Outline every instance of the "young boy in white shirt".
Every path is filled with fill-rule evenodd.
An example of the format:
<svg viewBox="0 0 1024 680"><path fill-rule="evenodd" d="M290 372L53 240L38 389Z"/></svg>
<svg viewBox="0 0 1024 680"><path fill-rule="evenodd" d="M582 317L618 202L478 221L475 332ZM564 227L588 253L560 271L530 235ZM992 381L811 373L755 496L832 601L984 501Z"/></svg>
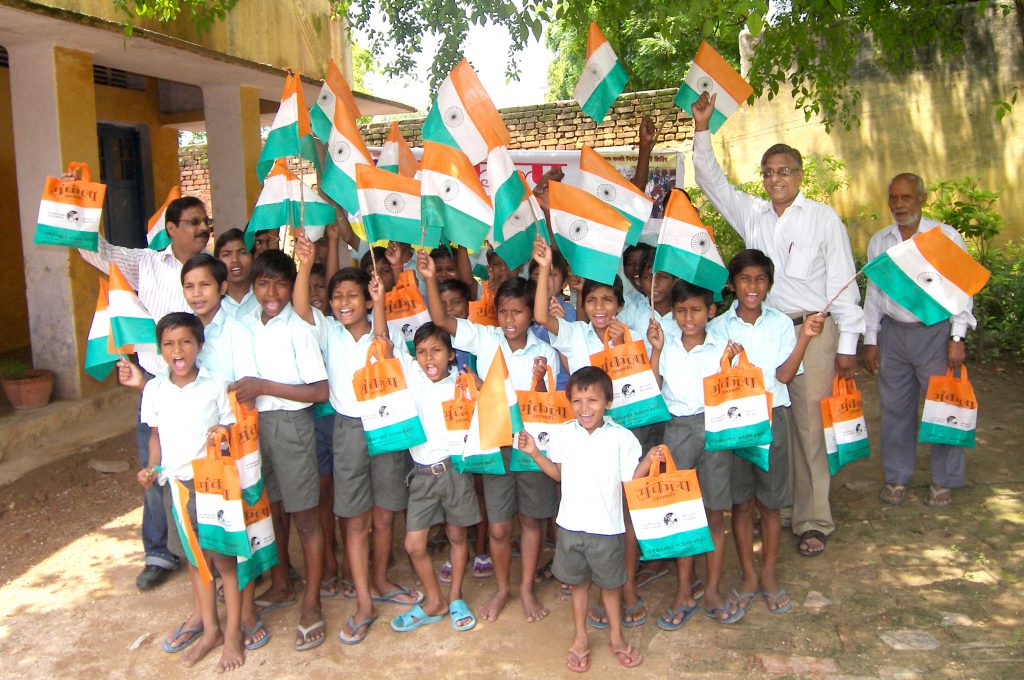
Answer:
<svg viewBox="0 0 1024 680"><path fill-rule="evenodd" d="M559 581L571 585L575 637L566 659L567 667L574 672L585 672L590 668L587 617L591 581L601 589L601 598L608 615L609 647L624 668L632 668L642 664L642 654L623 639L620 606L621 590L626 581L625 532L622 483L647 472L660 446L651 451L641 464L641 446L634 434L604 417L613 400L612 381L600 367L583 367L570 376L566 391L576 419L553 429L546 458L539 450L532 436L525 430L519 433L518 448L529 456L550 478L561 482L562 493L556 521L559 527L553 570Z"/></svg>

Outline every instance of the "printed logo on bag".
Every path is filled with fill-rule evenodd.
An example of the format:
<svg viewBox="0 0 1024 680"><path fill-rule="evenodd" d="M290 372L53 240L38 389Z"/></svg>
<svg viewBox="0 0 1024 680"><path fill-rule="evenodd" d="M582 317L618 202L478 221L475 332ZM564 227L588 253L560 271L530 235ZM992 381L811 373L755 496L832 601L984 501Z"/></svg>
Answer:
<svg viewBox="0 0 1024 680"><path fill-rule="evenodd" d="M544 432L540 432L537 438L537 442L542 446L547 446L550 442L550 434L545 431Z"/></svg>
<svg viewBox="0 0 1024 680"><path fill-rule="evenodd" d="M226 523L224 511L223 509L217 511L216 520L220 525L225 525Z"/></svg>
<svg viewBox="0 0 1024 680"><path fill-rule="evenodd" d="M382 418L383 418L387 417L388 413L388 411L387 406L381 406L378 410L378 416Z"/></svg>
<svg viewBox="0 0 1024 680"><path fill-rule="evenodd" d="M262 503L258 502L253 507L247 504L243 504L244 517L246 525L251 525L266 519L271 516L269 503Z"/></svg>
<svg viewBox="0 0 1024 680"><path fill-rule="evenodd" d="M692 490L689 481L665 481L655 478L634 491L633 496L639 500L659 500L668 498L680 493L688 493Z"/></svg>
<svg viewBox="0 0 1024 680"><path fill-rule="evenodd" d="M365 396L384 391L393 391L399 389L401 386L397 377L388 377L384 378L376 377L363 381L360 385L361 395Z"/></svg>
<svg viewBox="0 0 1024 680"><path fill-rule="evenodd" d="M742 418L742 413L739 408L734 406L735 407L730 407L727 411L727 417L731 419L738 419Z"/></svg>
<svg viewBox="0 0 1024 680"><path fill-rule="evenodd" d="M254 551L260 547L262 543L258 536L253 536L250 542L251 549Z"/></svg>
<svg viewBox="0 0 1024 680"><path fill-rule="evenodd" d="M731 376L718 378L716 375L716 382L708 388L709 396L719 396L728 397L738 392L754 389L758 387L756 379L752 377L739 377Z"/></svg>
<svg viewBox="0 0 1024 680"><path fill-rule="evenodd" d="M74 224L78 224L80 220L78 212L74 210L72 210L66 213L65 219L70 223Z"/></svg>
<svg viewBox="0 0 1024 680"><path fill-rule="evenodd" d="M52 192L56 195L61 197L76 198L82 198L91 201L96 201L99 197L99 192L93 189L83 189L81 184L69 182L59 182L52 188Z"/></svg>
<svg viewBox="0 0 1024 680"><path fill-rule="evenodd" d="M520 399L520 407L521 413L524 418L529 418L532 416L550 416L554 418L560 418L559 422L564 422L569 419L569 409L562 405L553 406L542 401L527 399Z"/></svg>
<svg viewBox="0 0 1024 680"><path fill-rule="evenodd" d="M678 519L675 516L675 514L670 512L671 513L666 514L663 520L663 522L666 527L674 525L678 523Z"/></svg>
<svg viewBox="0 0 1024 680"><path fill-rule="evenodd" d="M393 316L408 316L407 312L415 312L419 306L414 298L402 296L397 296L385 300L385 306L386 312L389 318Z"/></svg>
<svg viewBox="0 0 1024 680"><path fill-rule="evenodd" d="M932 401L937 401L967 409L977 409L978 405L976 401L962 394L959 394L945 390L940 390L928 394L928 399Z"/></svg>
<svg viewBox="0 0 1024 680"><path fill-rule="evenodd" d="M627 398L635 395L635 390L631 384L625 384L622 389L622 395Z"/></svg>
<svg viewBox="0 0 1024 680"><path fill-rule="evenodd" d="M951 415L946 418L947 425L948 424L952 425L957 423L957 419L955 415Z"/></svg>

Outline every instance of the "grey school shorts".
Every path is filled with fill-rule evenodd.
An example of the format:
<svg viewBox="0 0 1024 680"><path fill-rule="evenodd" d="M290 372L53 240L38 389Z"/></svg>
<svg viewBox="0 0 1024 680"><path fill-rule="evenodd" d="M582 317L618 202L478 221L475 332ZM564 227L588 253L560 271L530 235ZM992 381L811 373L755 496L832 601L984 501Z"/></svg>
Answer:
<svg viewBox="0 0 1024 680"><path fill-rule="evenodd" d="M569 531L559 526L552 572L559 581L571 585L579 585L592 582L602 589L616 589L626 584L626 570L624 552L624 534L602 535Z"/></svg>
<svg viewBox="0 0 1024 680"><path fill-rule="evenodd" d="M786 421L787 416L786 407L775 407L772 412L772 431L773 439L769 453L769 473L745 460L732 455L730 483L733 504L741 504L755 498L768 509L780 509L792 505L792 498L789 484L788 439Z"/></svg>
<svg viewBox="0 0 1024 680"><path fill-rule="evenodd" d="M517 512L528 517L539 519L545 519L556 516L558 509L557 483L543 472L508 472L503 475L482 474L485 505L488 522L497 522L510 521ZM511 447L501 447L502 458L505 469L509 470L511 454Z"/></svg>
<svg viewBox="0 0 1024 680"><path fill-rule="evenodd" d="M669 448L673 461L678 469L695 469L705 507L710 510L729 510L733 504L730 489L730 480L733 455L730 451L705 451L704 414L688 416L675 416L667 422L664 434L664 443Z"/></svg>
<svg viewBox="0 0 1024 680"><path fill-rule="evenodd" d="M284 511L288 513L300 512L317 506L319 499L319 481L317 470L315 432L311 409L307 408L293 411L280 410L259 412L259 439L262 462L262 472L270 503L282 502Z"/></svg>
<svg viewBox="0 0 1024 680"><path fill-rule="evenodd" d="M170 486L175 481L169 480L167 485L162 487L163 504L166 516L168 532L167 537L167 548L183 561L187 560L186 555L172 510L172 494ZM186 507L193 530L198 533L198 526L194 480L181 481L189 493L189 499Z"/></svg>
<svg viewBox="0 0 1024 680"><path fill-rule="evenodd" d="M408 502L408 490L406 478L410 468L410 459L407 451L392 452L369 457L364 430L360 419L336 414L333 433L334 513L337 517L350 518L364 514L375 506L394 512L405 510Z"/></svg>
<svg viewBox="0 0 1024 680"><path fill-rule="evenodd" d="M436 524L446 524L459 527L467 527L477 525L481 520L474 483L472 475L458 472L452 466L451 460L448 459L434 468L439 469L442 464L444 469L440 474L422 473L414 464L414 470L409 473L409 494L406 521L406 531L426 531Z"/></svg>

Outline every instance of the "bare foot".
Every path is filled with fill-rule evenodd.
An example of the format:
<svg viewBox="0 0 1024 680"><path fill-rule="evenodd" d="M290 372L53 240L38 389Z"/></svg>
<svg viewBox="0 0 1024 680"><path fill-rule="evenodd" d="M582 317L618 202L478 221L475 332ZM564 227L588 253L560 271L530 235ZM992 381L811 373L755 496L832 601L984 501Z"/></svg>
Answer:
<svg viewBox="0 0 1024 680"><path fill-rule="evenodd" d="M295 595L289 583L283 590L275 590L273 586L269 588L260 595L255 596L256 603L263 603L278 604L287 602L291 602L295 600ZM266 605L257 604L257 609L266 609Z"/></svg>
<svg viewBox="0 0 1024 680"><path fill-rule="evenodd" d="M497 591L485 604L478 609L479 618L483 620L492 622L497 620L500 613L510 599L508 591Z"/></svg>
<svg viewBox="0 0 1024 680"><path fill-rule="evenodd" d="M186 668L190 668L200 661L208 653L213 649L223 643L224 639L222 631L218 628L214 631L208 631L203 634L198 641L183 653L182 663Z"/></svg>
<svg viewBox="0 0 1024 680"><path fill-rule="evenodd" d="M538 601L531 587L531 589L521 591L521 601L525 617L528 623L539 621L544 618L549 614L549 610Z"/></svg>
<svg viewBox="0 0 1024 680"><path fill-rule="evenodd" d="M234 670L241 667L245 662L243 645L240 634L235 640L225 639L223 651L216 668L216 672L221 673Z"/></svg>

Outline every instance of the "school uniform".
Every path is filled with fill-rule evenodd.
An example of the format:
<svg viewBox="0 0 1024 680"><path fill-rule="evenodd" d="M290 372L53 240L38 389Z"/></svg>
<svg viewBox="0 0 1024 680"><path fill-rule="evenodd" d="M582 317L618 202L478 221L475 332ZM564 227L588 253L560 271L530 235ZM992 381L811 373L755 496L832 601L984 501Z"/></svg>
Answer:
<svg viewBox="0 0 1024 680"><path fill-rule="evenodd" d="M258 375L253 346L253 336L250 328L241 323L226 310L222 306L204 328L205 341L198 357L198 365L229 384L247 376L254 376Z"/></svg>
<svg viewBox="0 0 1024 680"><path fill-rule="evenodd" d="M576 322L577 315L576 308L570 302L563 299L559 296L559 302L562 308L565 320L569 322ZM529 327L538 338L544 342L551 344L551 339L549 331L541 324L535 322ZM569 371L562 370L562 366L560 362L560 370L556 377L556 391L564 391L570 376ZM563 355L559 353L560 360Z"/></svg>
<svg viewBox="0 0 1024 680"><path fill-rule="evenodd" d="M236 301L229 295L223 295L221 302L221 308L225 310L229 315L240 321L248 317L261 313L261 307L251 288L243 297L241 301Z"/></svg>
<svg viewBox="0 0 1024 680"><path fill-rule="evenodd" d="M733 459L730 481L733 504L741 504L755 497L768 508L778 509L791 505L792 499L789 481L788 437L786 408L791 405L787 385L776 380L776 370L788 359L796 345L792 321L787 315L762 303L760 316L751 324L740 319L736 312L738 304L735 300L727 311L709 322L707 332L714 335L724 343L730 339L743 346L749 361L762 370L766 391L772 394L772 440L769 453L769 473L749 462L741 459ZM800 374L804 371L801 365L796 374Z"/></svg>
<svg viewBox="0 0 1024 680"><path fill-rule="evenodd" d="M317 506L319 499L319 481L317 472L315 436L310 402L302 402L264 395L256 398L256 406L259 412L259 439L262 462L262 471L270 502L282 502L286 513L300 512ZM258 377L282 384L296 385L317 383L327 378L321 352L308 324L297 315L290 303L264 324L260 315L247 316L243 321L252 332Z"/></svg>
<svg viewBox="0 0 1024 680"><path fill-rule="evenodd" d="M364 366L374 335L372 329L357 340L340 321L314 310L314 336L325 358L330 404L335 412L333 435L334 515L348 519L363 514L375 506L394 512L404 510L409 500L405 480L408 469L408 461L404 451L391 452L373 456L369 455L353 383L355 372ZM405 338L399 330L388 333L396 354L405 353Z"/></svg>
<svg viewBox="0 0 1024 680"><path fill-rule="evenodd" d="M575 420L553 427L547 452L550 461L561 466L561 499L556 520L559 528L552 571L561 582L576 585L592 581L601 588L610 589L622 586L626 581L624 546L623 482L631 480L642 455L640 443L630 431L605 417L603 425L590 434Z"/></svg>
<svg viewBox="0 0 1024 680"><path fill-rule="evenodd" d="M498 352L502 352L513 387L517 390L533 390L533 362L535 357L544 357L556 378L561 368L557 352L547 343L540 340L531 330L527 330L525 347L512 351L502 329L473 323L464 319L456 319L457 328L452 340L453 346L472 353L477 357L477 374L486 380L487 373ZM511 520L517 512L538 519L546 519L554 516L557 510L557 484L543 472L509 472L503 475L483 475L483 487L488 520L496 522ZM502 447L502 460L506 471L510 469L511 447ZM554 385L548 385L548 389L554 389Z"/></svg>

